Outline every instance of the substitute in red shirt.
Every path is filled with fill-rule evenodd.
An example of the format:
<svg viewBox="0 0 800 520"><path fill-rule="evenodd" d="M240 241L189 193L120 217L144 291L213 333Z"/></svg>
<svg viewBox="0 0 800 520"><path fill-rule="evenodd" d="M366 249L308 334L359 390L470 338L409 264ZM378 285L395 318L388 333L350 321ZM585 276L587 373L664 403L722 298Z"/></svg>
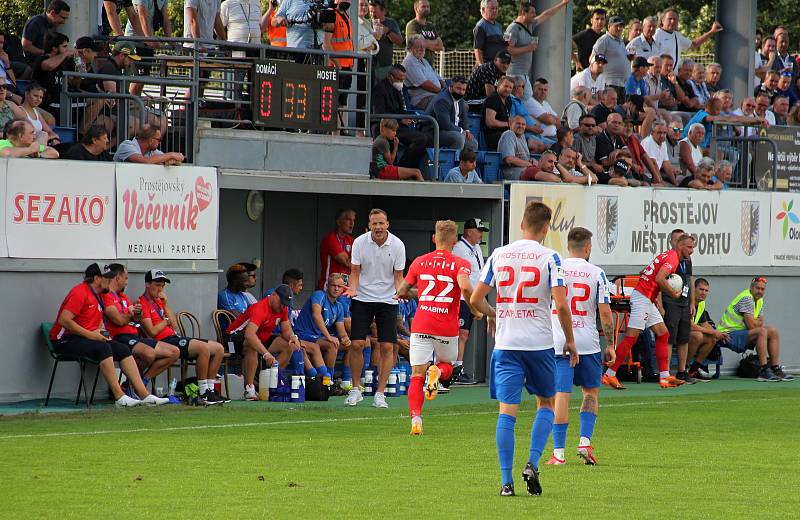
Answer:
<svg viewBox="0 0 800 520"><path fill-rule="evenodd" d="M272 335L272 331L283 322L289 320L287 305L280 304L280 310L276 311L271 307L271 295L251 305L230 324L226 331L229 335L239 332L244 332L244 330L250 323L258 326L256 334L259 340L266 343Z"/></svg>
<svg viewBox="0 0 800 520"><path fill-rule="evenodd" d="M316 289L323 289L330 274L337 273L342 274L346 285L351 271L350 263L352 247L354 240L352 233L354 227L356 214L354 210L344 209L337 214L336 223L337 228L324 236L320 244L320 258L321 272Z"/></svg>

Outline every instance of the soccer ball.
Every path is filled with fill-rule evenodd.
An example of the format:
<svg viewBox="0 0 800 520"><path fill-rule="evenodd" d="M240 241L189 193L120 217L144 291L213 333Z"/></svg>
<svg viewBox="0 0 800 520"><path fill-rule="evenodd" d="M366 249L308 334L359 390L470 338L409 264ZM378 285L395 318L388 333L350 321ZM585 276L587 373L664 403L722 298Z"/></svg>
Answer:
<svg viewBox="0 0 800 520"><path fill-rule="evenodd" d="M683 288L683 282L682 278L678 275L673 273L668 276L666 280L670 288L676 293L680 293Z"/></svg>

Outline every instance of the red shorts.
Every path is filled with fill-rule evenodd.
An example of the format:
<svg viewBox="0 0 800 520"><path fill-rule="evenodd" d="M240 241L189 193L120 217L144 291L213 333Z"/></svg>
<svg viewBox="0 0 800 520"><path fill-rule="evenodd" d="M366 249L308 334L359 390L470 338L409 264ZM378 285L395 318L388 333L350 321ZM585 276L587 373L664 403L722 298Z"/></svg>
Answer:
<svg viewBox="0 0 800 520"><path fill-rule="evenodd" d="M397 166L391 165L387 165L381 169L378 173L378 178L384 180L399 180L399 170Z"/></svg>

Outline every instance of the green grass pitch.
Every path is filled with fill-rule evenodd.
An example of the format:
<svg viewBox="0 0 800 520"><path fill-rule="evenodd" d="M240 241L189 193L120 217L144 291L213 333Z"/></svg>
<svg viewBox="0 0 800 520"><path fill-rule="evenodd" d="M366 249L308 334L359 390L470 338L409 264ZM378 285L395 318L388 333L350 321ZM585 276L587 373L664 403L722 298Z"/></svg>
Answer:
<svg viewBox="0 0 800 520"><path fill-rule="evenodd" d="M517 518L619 519L670 518L799 518L800 512L796 458L800 436L800 385L796 383L761 383L739 380L724 380L664 391L651 384L631 385L626 392L603 390L594 444L599 465L582 466L574 452L578 434L578 394L573 396L566 467L542 466L543 496L528 496L519 475L527 459L534 402L525 400L517 425L515 466L517 497L501 498L495 443L496 403L489 401L487 388L457 388L424 407L425 435L411 438L405 397L389 399L390 410L373 409L368 398L356 408L344 408L341 398L302 405L235 402L221 408L203 409L178 406L156 409L116 410L102 406L87 412L11 415L0 418L0 473L3 483L2 518L176 518L368 518L372 519ZM542 463L550 456L549 442Z"/></svg>

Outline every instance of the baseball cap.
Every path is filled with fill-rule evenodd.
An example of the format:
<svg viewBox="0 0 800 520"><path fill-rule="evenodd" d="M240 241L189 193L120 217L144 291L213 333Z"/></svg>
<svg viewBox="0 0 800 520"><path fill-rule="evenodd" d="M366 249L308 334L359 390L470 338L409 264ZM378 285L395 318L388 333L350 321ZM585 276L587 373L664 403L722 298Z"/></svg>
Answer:
<svg viewBox="0 0 800 520"><path fill-rule="evenodd" d="M607 64L608 63L607 59L604 54L597 54L592 57L591 61L592 63L597 62L602 62Z"/></svg>
<svg viewBox="0 0 800 520"><path fill-rule="evenodd" d="M172 282L168 279L163 271L159 269L153 269L146 272L145 277L145 282L149 283L155 281L163 281L167 283L171 283Z"/></svg>
<svg viewBox="0 0 800 520"><path fill-rule="evenodd" d="M84 49L90 49L98 52L101 50L99 45L92 37L86 36L78 38L75 42L74 47L79 50Z"/></svg>
<svg viewBox="0 0 800 520"><path fill-rule="evenodd" d="M281 284L275 287L274 293L278 295L280 299L281 304L285 306L291 306L293 298L293 293L289 286L285 284Z"/></svg>
<svg viewBox="0 0 800 520"><path fill-rule="evenodd" d="M117 41L112 48L112 52L119 54L125 54L129 56L132 60L136 61L140 61L141 57L137 55L136 51L136 47L131 43L126 41Z"/></svg>
<svg viewBox="0 0 800 520"><path fill-rule="evenodd" d="M464 225L464 229L478 229L482 231L488 232L489 228L486 225L481 219L477 218L472 218L467 220L466 220Z"/></svg>
<svg viewBox="0 0 800 520"><path fill-rule="evenodd" d="M630 169L627 162L623 159L619 159L615 161L613 168L614 172L615 172L624 176L628 175Z"/></svg>
<svg viewBox="0 0 800 520"><path fill-rule="evenodd" d="M84 274L86 279L94 278L96 276L101 276L105 278L112 278L115 276L107 264L101 269L97 263L93 263L86 267Z"/></svg>
<svg viewBox="0 0 800 520"><path fill-rule="evenodd" d="M633 60L632 67L636 68L639 67L647 67L651 66L647 59L642 56L638 56Z"/></svg>
<svg viewBox="0 0 800 520"><path fill-rule="evenodd" d="M612 16L609 20L608 24L611 25L619 24L623 24L625 23L624 19L620 16Z"/></svg>
<svg viewBox="0 0 800 520"><path fill-rule="evenodd" d="M507 64L511 63L512 59L512 57L509 52L505 51L499 51L496 55L495 57L499 59L502 63Z"/></svg>
<svg viewBox="0 0 800 520"><path fill-rule="evenodd" d="M258 268L255 264L247 262L239 262L236 264L242 266L246 269L245 270L249 272L256 271Z"/></svg>

